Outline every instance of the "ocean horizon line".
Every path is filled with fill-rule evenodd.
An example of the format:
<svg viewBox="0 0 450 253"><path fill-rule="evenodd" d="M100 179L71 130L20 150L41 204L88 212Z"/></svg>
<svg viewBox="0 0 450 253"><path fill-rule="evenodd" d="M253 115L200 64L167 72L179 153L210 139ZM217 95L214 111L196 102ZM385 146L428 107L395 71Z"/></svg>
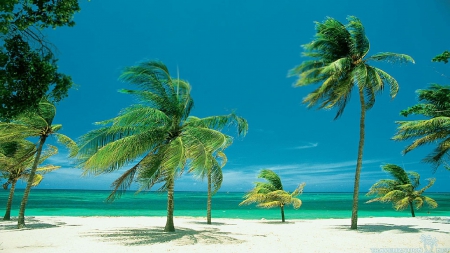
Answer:
<svg viewBox="0 0 450 253"><path fill-rule="evenodd" d="M31 191L52 190L73 191L97 191L102 192L100 191L109 192L113 190L108 189L73 189L53 188L36 188ZM313 193L311 194L318 193L324 193L331 194L336 193L345 194L352 194L353 192L328 191L305 191L302 193ZM207 191L197 191L175 190L175 192L196 193L207 193ZM167 191L149 190L151 191L141 191L138 193L163 193ZM245 193L248 191L219 191L216 193ZM427 191L427 193L438 194L449 194L450 192L445 192L437 191L435 192L431 191ZM128 192L132 192L134 193L138 191L139 190L125 190L124 193ZM359 194L364 194L369 193L366 191L360 191ZM25 189L23 188L16 188L16 190L22 191Z"/></svg>

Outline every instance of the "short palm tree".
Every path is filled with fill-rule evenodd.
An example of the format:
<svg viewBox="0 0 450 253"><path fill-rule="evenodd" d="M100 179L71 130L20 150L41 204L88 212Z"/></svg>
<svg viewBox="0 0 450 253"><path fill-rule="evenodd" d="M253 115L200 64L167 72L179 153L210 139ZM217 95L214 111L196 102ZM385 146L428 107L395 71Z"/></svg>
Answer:
<svg viewBox="0 0 450 253"><path fill-rule="evenodd" d="M316 32L315 39L310 43L302 46L305 51L303 55L310 58L290 71L290 76L300 77L294 86L299 87L320 83L319 87L304 98L303 102L308 104L309 108L317 105L321 109L337 108L336 120L341 116L351 96L352 91L355 86L359 97L361 110L360 121L360 136L356 166L354 188L351 224L351 229L357 229L357 220L359 185L362 162L365 132L365 119L366 111L372 108L375 102L375 95L385 89L385 85L390 85L390 96L394 99L400 87L394 78L379 68L369 65L369 61L381 61L407 63L415 61L408 55L386 52L376 54L371 56L367 56L370 46L369 41L365 34L364 28L360 20L352 15L347 18L349 22L347 26L332 18L328 18L322 23L316 21Z"/></svg>
<svg viewBox="0 0 450 253"><path fill-rule="evenodd" d="M450 157L449 153L450 147L450 87L433 84L428 89L418 90L418 99L422 102L407 109L402 111L401 114L406 117L410 115L420 115L427 119L404 121L397 121L398 127L397 132L393 138L395 141L408 140L414 141L404 149L403 153L405 154L421 146L428 144L433 144L438 143L433 152L426 157L424 161L432 164L434 172L442 164L446 169L450 169L447 161Z"/></svg>
<svg viewBox="0 0 450 253"><path fill-rule="evenodd" d="M41 155L44 144L49 136L54 136L58 142L67 147L70 151L69 156L75 156L78 150L75 142L65 135L57 133L63 126L59 124L52 124L56 113L56 106L44 98L39 104L39 106L36 112L26 112L20 115L13 121L9 123L4 122L0 122L0 142L9 142L17 140L21 140L26 138L37 137L39 140L37 145L35 157L29 174L27 183L21 203L18 219L18 228L23 228L25 225L25 210L31 188L35 181L35 177L38 165L41 160Z"/></svg>
<svg viewBox="0 0 450 253"><path fill-rule="evenodd" d="M419 185L420 174L413 172L407 172L402 168L393 164L389 164L382 166L382 169L390 174L395 179L384 179L380 180L372 186L367 194L368 196L373 195L377 195L377 197L365 203L369 203L377 201L384 202L393 202L393 207L397 210L403 210L409 206L410 208L412 217L415 217L414 206L418 209L422 207L424 202L426 202L430 208L436 208L438 205L435 200L431 199L430 197L422 196L423 192L428 189L434 184L435 180L434 178L427 180L429 181L428 185L419 190L416 190Z"/></svg>
<svg viewBox="0 0 450 253"><path fill-rule="evenodd" d="M3 184L3 188L7 190L11 184L9 196L7 201L6 210L3 220L10 220L10 216L15 189L16 184L19 179L26 181L28 180L30 173L30 169L34 161L34 155L36 151L36 147L32 142L25 140L0 144L0 166L3 177L7 179L7 182ZM37 168L32 186L37 186L42 181L44 174L60 168L60 166L46 165ZM56 147L48 144L49 148L42 153L39 164L41 164L49 157L57 153L58 151Z"/></svg>
<svg viewBox="0 0 450 253"><path fill-rule="evenodd" d="M219 131L225 127L233 124L237 126L239 135L246 133L248 126L244 119L233 114L203 118L189 116L193 105L193 100L190 95L190 86L186 81L171 78L168 69L163 63L156 61L150 61L126 68L120 78L125 81L138 86L141 90L122 90L122 92L136 96L142 103L123 109L117 117L98 123L102 128L90 132L80 137L80 165L86 173L96 175L113 171L131 163L135 164L124 172L122 176L112 183L113 190L108 199L112 200L136 180L140 183L140 190L149 189L158 183L162 183L160 189L168 192L167 219L164 231L169 232L175 232L173 220L174 204L174 181L183 173L186 167L189 171L210 168L215 164L214 154L229 146L232 141L231 137Z"/></svg>
<svg viewBox="0 0 450 253"><path fill-rule="evenodd" d="M255 188L253 189L244 196L245 200L238 205L246 205L254 203L258 203L257 207L268 208L280 207L281 213L282 222L285 222L284 206L292 204L295 209L299 209L302 204L302 201L296 197L301 194L306 183L301 184L291 193L284 191L282 183L280 178L273 170L263 169L257 177L267 180L267 182L255 182Z"/></svg>

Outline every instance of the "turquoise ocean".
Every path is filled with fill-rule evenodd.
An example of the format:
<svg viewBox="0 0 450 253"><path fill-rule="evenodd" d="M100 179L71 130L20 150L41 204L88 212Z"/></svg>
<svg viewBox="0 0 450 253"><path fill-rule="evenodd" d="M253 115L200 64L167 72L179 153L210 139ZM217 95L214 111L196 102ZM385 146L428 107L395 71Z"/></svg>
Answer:
<svg viewBox="0 0 450 253"><path fill-rule="evenodd" d="M106 201L109 191L87 190L54 190L32 189L26 211L26 216L166 216L166 194L162 192L148 192L136 194L130 190L111 203ZM291 207L286 207L286 219L351 218L352 193L303 193L300 197L303 203L300 209L295 210ZM212 218L269 219L280 219L280 212L279 208L271 209L264 209L258 208L254 205L246 206L239 206L244 193L236 192L218 192L212 197ZM175 216L206 217L206 192L175 192ZM360 193L359 217L410 217L409 209L402 211L395 211L390 203L365 203L369 198L362 193ZM435 209L431 209L424 205L420 210L416 211L416 216L450 216L450 193L429 193L428 196L436 200L439 206ZM11 215L17 217L23 190L16 190ZM1 190L0 195L0 215L4 216L9 191Z"/></svg>

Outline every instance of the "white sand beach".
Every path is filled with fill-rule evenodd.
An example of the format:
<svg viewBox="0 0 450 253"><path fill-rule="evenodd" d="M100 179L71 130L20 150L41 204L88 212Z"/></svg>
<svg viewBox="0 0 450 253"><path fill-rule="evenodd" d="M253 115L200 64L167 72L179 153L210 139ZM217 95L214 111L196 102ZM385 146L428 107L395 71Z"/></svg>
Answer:
<svg viewBox="0 0 450 253"><path fill-rule="evenodd" d="M182 217L175 217L176 233L162 233L165 223L165 217L60 217L41 216L27 218L27 229L16 230L16 220L0 222L0 252L28 253L33 252L45 253L94 252L100 253L131 252L272 252L414 252L423 252L424 246L431 252L450 252L450 217L385 218L359 218L359 230L349 230L350 219L287 220L286 224L279 221L227 219L213 219L213 225L207 225L204 218Z"/></svg>

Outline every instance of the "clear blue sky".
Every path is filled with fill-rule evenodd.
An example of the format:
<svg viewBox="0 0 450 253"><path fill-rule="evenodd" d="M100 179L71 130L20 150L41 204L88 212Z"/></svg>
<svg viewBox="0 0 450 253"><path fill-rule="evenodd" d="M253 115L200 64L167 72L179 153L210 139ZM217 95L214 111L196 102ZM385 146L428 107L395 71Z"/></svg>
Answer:
<svg viewBox="0 0 450 253"><path fill-rule="evenodd" d="M399 95L392 101L386 92L379 95L374 108L367 113L365 149L360 191L367 191L374 182L387 176L379 167L386 163L393 163L420 173L423 179L436 176L437 180L431 191L450 191L450 172L443 169L432 175L430 165L419 162L432 148L424 147L403 156L400 151L409 143L390 140L396 130L395 120L404 120L398 112L416 103L416 90L434 83L446 84L450 82L442 73L450 76L450 65L430 62L434 56L450 48L448 32L450 1L358 1L306 1L290 0L268 1L263 0L197 1L172 0L90 1L80 0L82 11L75 16L76 26L47 31L48 39L58 48L59 66L61 71L71 76L77 85L59 105L55 122L63 124L62 132L75 139L96 127L92 123L116 116L120 110L135 102L130 96L116 92L121 88L134 88L128 84L119 82L118 77L122 69L144 60L160 60L169 66L172 75L176 77L178 67L181 78L189 81L193 88L192 95L196 103L192 114L199 117L226 114L234 110L249 121L249 134L244 138L236 138L234 144L226 151L229 161L224 170L223 191L246 191L250 189L260 169L271 169L280 174L286 189L291 190L299 183L306 182L306 192L351 192L353 188L354 174L359 132L359 106L357 96L353 96L342 117L334 122L335 111L322 111L307 108L300 102L315 86L303 88L292 88L296 79L287 77L288 70L303 62L301 45L310 42L315 34L314 21L323 21L328 15L345 23L348 15L358 16L364 24L371 46L369 54L388 51L407 54L415 58L416 64L405 65L377 64L400 83ZM62 169L47 175L39 188L86 189L107 189L120 172L98 177L80 177L81 171L73 167L66 157L67 152L61 148L60 154L49 160L52 164L61 165ZM185 175L176 182L176 190L206 190L206 183Z"/></svg>

